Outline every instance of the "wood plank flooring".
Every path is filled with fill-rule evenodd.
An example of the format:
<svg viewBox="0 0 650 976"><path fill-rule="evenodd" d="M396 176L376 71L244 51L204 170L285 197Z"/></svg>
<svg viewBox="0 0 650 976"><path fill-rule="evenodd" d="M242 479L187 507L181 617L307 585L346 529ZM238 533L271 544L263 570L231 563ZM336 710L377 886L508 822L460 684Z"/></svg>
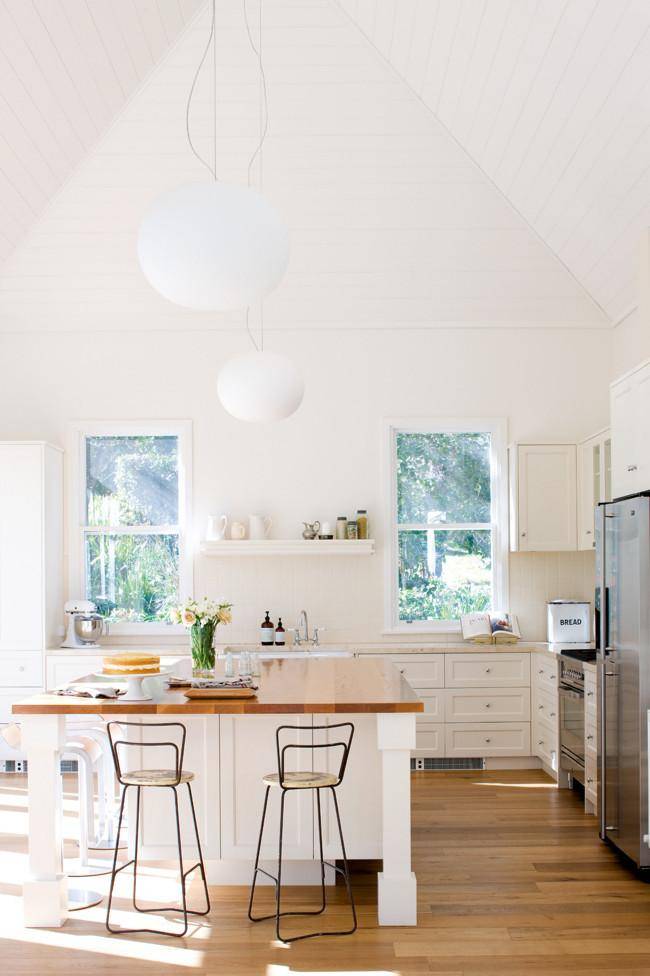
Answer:
<svg viewBox="0 0 650 976"><path fill-rule="evenodd" d="M247 888L212 888L213 909L208 920L200 920L183 940L151 936L110 937L104 927L105 906L76 913L61 930L24 930L20 920L20 874L24 870L25 778L0 776L0 960L6 976L79 973L155 976L211 972L235 976L321 976L332 973L377 976L435 973L439 976L578 976L589 973L605 976L650 975L650 887L637 879L598 838L595 818L585 815L578 797L557 789L541 770L423 773L413 774L414 866L419 882L419 924L417 928L377 928L374 873L359 865L354 878L360 926L354 937L321 939L286 947L274 943L272 922L253 924L246 919ZM151 866L143 879L151 894L172 898L176 890L165 867ZM349 917L343 889L336 887L327 924L344 928ZM287 907L307 907L314 890L287 888ZM128 880L123 881L117 906L128 920ZM261 891L260 908L271 907L272 891ZM86 886L106 891L105 877L86 882ZM295 923L295 932L308 930L314 919ZM70 796L66 820L73 828Z"/></svg>

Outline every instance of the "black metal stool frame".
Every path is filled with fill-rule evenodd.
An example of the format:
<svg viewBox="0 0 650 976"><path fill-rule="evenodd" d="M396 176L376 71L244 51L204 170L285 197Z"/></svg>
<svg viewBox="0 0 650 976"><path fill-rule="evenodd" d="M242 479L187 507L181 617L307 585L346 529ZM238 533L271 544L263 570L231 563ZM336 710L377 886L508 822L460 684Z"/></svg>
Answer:
<svg viewBox="0 0 650 976"><path fill-rule="evenodd" d="M188 915L204 916L209 913L211 906L190 781L186 782L199 857L199 861L186 871L184 871L177 788L181 783L186 735L186 727L181 723L150 723L120 722L107 722L107 729L117 778L122 790L106 918L106 929L113 934L149 933L181 938L188 932ZM141 798L142 786L124 782L119 757L119 745L127 747L171 747L175 752L175 782L162 787L173 791L181 885L182 906L143 908L138 906L136 897ZM113 928L110 924L110 916L114 886L118 873L133 864L133 884L132 903L135 910L141 913L179 912L183 914L184 928L180 933L149 928ZM137 791L134 848L134 858L117 868L117 859L127 790L133 785ZM143 729L176 728L181 730L181 742L180 751L177 743L169 741L151 742L132 742L113 739L112 726L131 726ZM203 911L187 910L186 879L196 868L200 869L207 907Z"/></svg>
<svg viewBox="0 0 650 976"><path fill-rule="evenodd" d="M266 788L249 902L248 917L253 923L275 918L277 941L289 943L322 936L343 936L353 934L357 928L357 919L336 791L344 776L355 726L349 722L325 726L312 726L311 732L325 731L330 732L337 729L348 728L349 734L346 741L323 743L290 743L280 747L281 733L285 731L306 732L305 726L280 726L276 731L276 751L278 767L278 779L281 790L278 853L278 872L277 877L259 867L259 863L269 796L270 784ZM316 795L320 862L321 868L321 905L319 909L300 911L281 911L281 885L285 798L288 792L300 792L305 789L313 789ZM280 930L280 919L289 916L302 916L321 915L327 907L325 879L325 866L329 867L344 878L352 914L352 927L345 930L316 932L290 937L283 937ZM284 787L285 757L287 751L293 749L336 749L343 749L336 784L325 787ZM324 860L323 847L321 801L320 794L322 788L331 790L337 822L344 868ZM274 882L276 891L276 913L261 916L253 916L253 905L257 876L260 872Z"/></svg>

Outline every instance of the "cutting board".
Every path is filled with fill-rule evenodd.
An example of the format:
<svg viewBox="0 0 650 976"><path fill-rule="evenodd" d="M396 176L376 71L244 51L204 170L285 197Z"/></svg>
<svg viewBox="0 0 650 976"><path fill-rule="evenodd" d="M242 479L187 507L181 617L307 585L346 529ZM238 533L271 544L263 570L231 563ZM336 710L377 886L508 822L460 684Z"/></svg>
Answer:
<svg viewBox="0 0 650 976"><path fill-rule="evenodd" d="M251 688L209 688L201 689L189 688L182 691L184 696L191 699L248 699L256 696L256 691Z"/></svg>

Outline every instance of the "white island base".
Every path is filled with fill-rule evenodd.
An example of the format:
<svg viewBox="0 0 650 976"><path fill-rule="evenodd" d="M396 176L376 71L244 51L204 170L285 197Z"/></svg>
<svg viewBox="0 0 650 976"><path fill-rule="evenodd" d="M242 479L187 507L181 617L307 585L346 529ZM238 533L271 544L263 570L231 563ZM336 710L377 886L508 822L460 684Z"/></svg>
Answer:
<svg viewBox="0 0 650 976"><path fill-rule="evenodd" d="M410 754L415 745L415 714L395 712L340 714L131 714L105 716L109 720L149 723L181 720L188 730L184 766L195 773L193 792L209 883L215 885L249 885L251 879L264 796L263 774L276 771L275 730L281 724L304 728L303 742L311 742L311 726L353 721L355 732L348 765L338 796L348 859L383 860L378 880L378 920L380 925L417 925L417 885L411 866ZM65 742L65 714L21 714L28 765L29 811L29 877L24 886L25 925L33 927L61 927L67 918L67 884L62 865L62 808L59 763ZM283 884L319 884L314 791L297 791L287 796L285 812ZM143 789L141 860L172 860L177 857L171 789ZM262 854L268 870L276 870L280 796L271 791ZM341 856L329 790L322 790L325 857L331 860ZM337 751L298 749L302 769L322 768L324 754L333 768ZM190 843L191 821L186 789L179 788L181 823L188 838L183 854L188 863L197 851ZM130 768L151 766L146 750L130 749ZM136 790L129 790L128 824L134 825ZM147 733L130 727L135 736ZM334 883L331 870L326 880Z"/></svg>

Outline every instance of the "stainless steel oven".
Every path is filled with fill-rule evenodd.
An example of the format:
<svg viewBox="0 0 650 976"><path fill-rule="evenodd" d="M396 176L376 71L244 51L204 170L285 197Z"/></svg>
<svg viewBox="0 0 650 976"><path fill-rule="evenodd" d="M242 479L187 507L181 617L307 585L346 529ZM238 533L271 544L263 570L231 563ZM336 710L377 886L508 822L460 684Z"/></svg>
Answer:
<svg viewBox="0 0 650 976"><path fill-rule="evenodd" d="M560 655L559 709L560 713L560 768L584 785L585 769L584 726L584 676L583 661L595 656L595 652L591 650L580 651L576 650L563 650Z"/></svg>

